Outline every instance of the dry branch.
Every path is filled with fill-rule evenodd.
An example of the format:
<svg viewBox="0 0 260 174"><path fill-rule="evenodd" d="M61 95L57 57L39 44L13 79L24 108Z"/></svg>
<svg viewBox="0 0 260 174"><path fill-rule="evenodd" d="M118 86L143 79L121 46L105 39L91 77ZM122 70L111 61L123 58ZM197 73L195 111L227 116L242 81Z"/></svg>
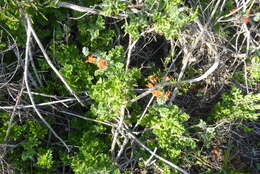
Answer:
<svg viewBox="0 0 260 174"><path fill-rule="evenodd" d="M30 43L31 35L33 32L28 15L25 15L26 20L27 24L27 34L26 47L25 56L24 73L24 77L25 83L28 93L28 95L35 111L39 117L48 128L54 135L57 139L59 139L69 152L70 152L70 150L66 143L64 142L62 138L57 135L56 133L48 123L42 116L38 109L37 108L34 101L33 95L31 94L31 90L28 81L28 73L29 55Z"/></svg>
<svg viewBox="0 0 260 174"><path fill-rule="evenodd" d="M65 99L56 101L48 102L36 104L34 105L38 107L39 106L47 106L56 104L61 103L75 101L77 100L74 98L68 98L70 99ZM18 109L27 109L35 107L32 105L16 105L14 106L0 106L0 109L6 110L15 109L15 108Z"/></svg>
<svg viewBox="0 0 260 174"><path fill-rule="evenodd" d="M82 106L85 106L83 102L81 100L72 89L66 81L59 72L56 68L51 61L42 44L33 28L31 23L29 19L28 20L28 29L30 26L32 34L34 38L41 50L44 56L44 57L49 65L55 73L60 79L68 90L77 100Z"/></svg>
<svg viewBox="0 0 260 174"><path fill-rule="evenodd" d="M94 8L84 7L70 3L66 2L58 2L58 7L68 8L73 10L81 12L85 12L87 14L101 15L102 16L114 18L118 19L122 19L128 16L124 14L119 14L111 16L106 15L103 11L99 10Z"/></svg>

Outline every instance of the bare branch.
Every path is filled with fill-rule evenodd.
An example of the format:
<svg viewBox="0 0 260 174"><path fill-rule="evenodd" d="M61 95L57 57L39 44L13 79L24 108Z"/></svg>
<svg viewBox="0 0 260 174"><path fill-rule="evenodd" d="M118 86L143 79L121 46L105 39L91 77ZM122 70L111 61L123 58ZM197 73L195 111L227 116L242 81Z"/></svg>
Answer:
<svg viewBox="0 0 260 174"><path fill-rule="evenodd" d="M184 174L190 174L185 170L183 169L169 161L158 155L151 150L141 142L132 134L130 132L126 133L137 143L146 150L152 155L156 158L164 162L168 165L183 173Z"/></svg>
<svg viewBox="0 0 260 174"><path fill-rule="evenodd" d="M68 152L70 152L70 150L66 143L60 138L48 123L42 116L38 109L37 108L34 101L33 96L31 93L31 90L28 81L28 70L29 56L30 42L32 31L32 30L29 19L28 15L26 13L25 17L27 22L27 32L26 49L25 56L24 73L24 77L25 83L28 93L28 95L32 104L34 109L39 117L43 122L49 129L54 135L57 138L61 141L63 145L67 148Z"/></svg>
<svg viewBox="0 0 260 174"><path fill-rule="evenodd" d="M10 133L11 127L12 127L12 123L14 118L16 109L19 109L17 108L19 101L20 103L20 99L22 95L22 93L24 89L24 80L23 78L23 82L21 88L21 89L16 98L16 102L14 107L12 108L13 110L11 114L10 119L8 125L8 126L4 140L4 142L6 142Z"/></svg>
<svg viewBox="0 0 260 174"><path fill-rule="evenodd" d="M103 11L95 9L94 8L84 7L70 3L66 2L58 2L58 7L68 8L76 11L88 13L86 14L92 14L104 16L118 19L122 19L126 17L128 16L125 14L119 14L111 16L106 15Z"/></svg>
<svg viewBox="0 0 260 174"><path fill-rule="evenodd" d="M17 58L17 64L15 70L13 71L11 76L5 83L1 84L0 89L9 83L14 77L20 66L21 61L21 57L20 54L19 49L16 42L14 38L11 34L6 28L1 25L0 26L10 37L13 41L14 42L12 47L11 46L10 51L12 48L14 52ZM8 49L9 51L9 48Z"/></svg>
<svg viewBox="0 0 260 174"><path fill-rule="evenodd" d="M41 50L44 56L44 57L49 65L53 70L55 73L60 79L68 90L77 100L82 106L85 106L83 102L80 99L75 93L69 85L62 76L56 68L51 61L44 48L42 44L34 30L30 21L28 19L28 29L30 26L32 34L37 43Z"/></svg>
<svg viewBox="0 0 260 174"><path fill-rule="evenodd" d="M112 123L102 121L89 118L83 116L73 113L65 111L58 111L58 112L66 114L72 116L85 120L94 122L106 125L106 126L115 127L116 127L116 125Z"/></svg>
<svg viewBox="0 0 260 174"><path fill-rule="evenodd" d="M122 106L120 111L120 115L119 118L120 116L119 120L120 118L117 129L116 128L112 143L111 148L110 152L111 151L113 154L114 152L114 151L118 135L119 134L118 131L119 130L121 129L123 123L125 112L125 108L126 107Z"/></svg>
<svg viewBox="0 0 260 174"><path fill-rule="evenodd" d="M37 104L34 105L36 106L45 106L52 105L60 103L75 101L77 100L73 98L68 98L70 99L65 99L56 101L48 102ZM32 108L35 106L31 105L17 105L13 106L0 106L0 109L7 110L16 108L17 109L25 109Z"/></svg>
<svg viewBox="0 0 260 174"><path fill-rule="evenodd" d="M218 54L214 48L208 43L207 42L207 46L212 50L215 52L215 57L214 57L215 59L214 63L204 74L199 77L193 79L187 80L182 81L182 82L187 83L191 83L200 81L206 78L216 70L220 62L220 59Z"/></svg>
<svg viewBox="0 0 260 174"><path fill-rule="evenodd" d="M127 56L126 68L126 72L127 72L130 64L131 54L132 54L132 50L136 44L139 39L138 39L134 41L132 41L132 38L129 34L129 44Z"/></svg>
<svg viewBox="0 0 260 174"><path fill-rule="evenodd" d="M154 98L154 96L152 96L147 105L141 116L135 125L133 129L134 131L137 127L141 122L148 109L152 102Z"/></svg>

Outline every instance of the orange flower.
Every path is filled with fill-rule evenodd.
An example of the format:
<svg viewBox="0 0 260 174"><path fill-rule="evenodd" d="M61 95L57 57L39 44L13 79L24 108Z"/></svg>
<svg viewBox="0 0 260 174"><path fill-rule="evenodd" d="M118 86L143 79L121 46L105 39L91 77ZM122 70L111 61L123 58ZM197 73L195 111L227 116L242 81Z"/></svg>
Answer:
<svg viewBox="0 0 260 174"><path fill-rule="evenodd" d="M250 13L245 16L250 17L254 16L254 14Z"/></svg>
<svg viewBox="0 0 260 174"><path fill-rule="evenodd" d="M152 83L148 83L147 82L146 87L151 88L154 86Z"/></svg>
<svg viewBox="0 0 260 174"><path fill-rule="evenodd" d="M153 96L154 96L158 98L164 95L163 94L161 91L157 90L153 90L152 92Z"/></svg>
<svg viewBox="0 0 260 174"><path fill-rule="evenodd" d="M235 13L239 10L236 8L232 9L231 8L230 13Z"/></svg>
<svg viewBox="0 0 260 174"><path fill-rule="evenodd" d="M101 59L100 60L99 58L98 63L97 65L99 69L103 69L106 68L107 64L107 61L105 61Z"/></svg>
<svg viewBox="0 0 260 174"><path fill-rule="evenodd" d="M168 100L171 95L171 92L168 90L167 90L164 95Z"/></svg>
<svg viewBox="0 0 260 174"><path fill-rule="evenodd" d="M151 81L153 83L154 83L159 79L155 76L150 77L148 78L150 82Z"/></svg>
<svg viewBox="0 0 260 174"><path fill-rule="evenodd" d="M93 57L96 55L92 54L86 57L89 59L85 60L85 63L96 63L96 58Z"/></svg>
<svg viewBox="0 0 260 174"><path fill-rule="evenodd" d="M242 19L242 21L245 25L246 24L250 21L249 17L245 17L245 15Z"/></svg>

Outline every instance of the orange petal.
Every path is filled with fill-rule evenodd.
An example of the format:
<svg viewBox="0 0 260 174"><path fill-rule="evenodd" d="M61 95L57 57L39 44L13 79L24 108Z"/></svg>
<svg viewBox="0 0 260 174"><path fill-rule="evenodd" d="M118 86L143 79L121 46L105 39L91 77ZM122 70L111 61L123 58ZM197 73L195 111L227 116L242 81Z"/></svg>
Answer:
<svg viewBox="0 0 260 174"><path fill-rule="evenodd" d="M167 99L171 96L171 92L168 90L167 90L164 95Z"/></svg>
<svg viewBox="0 0 260 174"><path fill-rule="evenodd" d="M96 56L92 54L87 57L89 59L85 60L85 63L96 63L96 58L93 57Z"/></svg>
<svg viewBox="0 0 260 174"><path fill-rule="evenodd" d="M159 79L155 76L150 77L148 78L150 82L151 81L153 83L154 83Z"/></svg>
<svg viewBox="0 0 260 174"><path fill-rule="evenodd" d="M104 69L107 65L107 61L105 61L101 59L100 60L99 58L98 63L97 65L99 69Z"/></svg>
<svg viewBox="0 0 260 174"><path fill-rule="evenodd" d="M152 92L153 96L154 96L158 98L164 95L163 94L161 91L157 90L153 90Z"/></svg>
<svg viewBox="0 0 260 174"><path fill-rule="evenodd" d="M152 83L148 83L147 82L146 87L151 88L154 86Z"/></svg>
<svg viewBox="0 0 260 174"><path fill-rule="evenodd" d="M245 17L245 15L242 19L242 21L245 25L246 24L250 21L249 17Z"/></svg>

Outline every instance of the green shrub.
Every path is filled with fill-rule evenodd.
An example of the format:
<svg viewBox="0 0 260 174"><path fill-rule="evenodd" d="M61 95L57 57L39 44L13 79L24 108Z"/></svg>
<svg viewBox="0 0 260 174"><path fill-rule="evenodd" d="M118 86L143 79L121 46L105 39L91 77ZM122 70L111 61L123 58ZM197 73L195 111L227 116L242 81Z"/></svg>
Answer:
<svg viewBox="0 0 260 174"><path fill-rule="evenodd" d="M1 65L8 63L7 70L12 69L16 58L13 54L6 53L1 51L15 45L9 35L14 36L21 54L24 52L26 36L26 25L23 18L26 11L32 20L33 26L48 53L54 65L72 88L83 101L87 97L85 108L78 105L63 105L72 112L77 112L86 117L113 123L117 123L122 107L126 111L123 126L131 131L132 126L136 124L146 106L149 97L144 97L136 102L131 102L138 94L146 90L145 83L148 77L156 74L158 80L149 86L153 86L165 81L165 74L174 77L167 81L178 85L179 94L187 94L194 87L197 96L201 97L206 93L196 89L204 87L204 82L198 84L177 83L178 72L184 67L180 57L186 54L186 50L194 53L194 61L188 63L183 80L200 75L205 71L204 57L211 52L209 47L196 48L205 43L199 41L195 48L181 48L179 43L178 38L191 33L189 26L198 16L198 11L195 7L189 8L183 0L144 0L139 4L135 1L102 0L72 1L73 3L91 8L98 14L88 14L72 21L69 17L78 17L83 14L70 9L57 8L58 0L34 0L30 1L18 0L5 0L0 2L0 23L6 30L0 29L0 56L4 57ZM0 113L0 143L14 143L15 148L8 151L5 157L6 162L11 164L20 173L59 173L61 166L65 166L73 170L75 174L102 173L109 173L120 174L119 170L110 157L110 148L112 141L111 128L96 123L69 118L57 111L57 118L65 117L61 119L48 119L56 131L63 124L66 131L57 132L72 149L72 153L67 153L54 139L51 132L47 138L48 130L35 116L34 120L22 117L22 122L14 121L7 142L3 142L10 117L7 113ZM257 109L260 95L251 93L244 95L237 87L223 94L221 101L217 103L209 118L209 122L202 121L197 125L190 127L199 118L191 117L176 105L167 105L173 85L167 87L168 95L159 96L149 107L140 125L132 132L147 146L152 150L158 148L156 153L185 169L198 164L202 167L208 159L208 152L200 149L210 149L217 135L218 130L216 124L224 120L246 120L255 121L259 116ZM29 65L30 79L35 79L35 70L30 66L34 64L44 85L40 90L32 87L32 91L55 95L56 97L43 97L34 93L36 103L59 99L65 96L68 98L72 96L57 77L39 51L33 38L30 46L33 58ZM225 30L230 26L216 21L220 17L227 14L233 7L235 2L228 0L220 13L216 12L209 22L201 20L213 13L210 5L200 14L201 25L209 37L206 42L214 42L217 48L220 37L214 35L221 35L232 43L236 39L241 40L240 35L233 37L233 30ZM260 78L259 73L259 51L246 59L247 67L247 78L249 86L257 86ZM144 149L139 147L131 141L125 147L136 147L132 157L137 163L136 168L146 168L144 161L152 156ZM142 35L142 40L148 43L138 42L132 51L131 64L126 72L126 65L127 44L130 38L137 40L141 33L153 31L148 35ZM242 84L245 83L245 73L239 65L233 79ZM154 163L158 165L167 173L172 174L178 172L158 160ZM161 60L157 57L161 51L165 52L170 47L175 54ZM9 87L16 88L22 80L15 80L22 77L19 70ZM22 104L29 103L25 92L21 98ZM249 132L253 129L240 124L238 128ZM5 77L7 73L0 66L0 78ZM56 104L51 112L56 115L56 109L64 110ZM236 173L236 171L227 167L224 172ZM257 12L252 18L256 22L260 16ZM158 69L159 61L163 62L164 69ZM1 98L7 103L11 103L4 94ZM207 1L202 0L200 5L208 5ZM157 92L167 90L162 86ZM126 18L114 19L125 14ZM212 173L212 169L207 168L208 173ZM187 46L195 41L189 40ZM200 163L194 156L201 158ZM46 106L38 108L45 110ZM114 152L118 152L117 145ZM79 51L83 48L84 52Z"/></svg>
<svg viewBox="0 0 260 174"><path fill-rule="evenodd" d="M79 148L75 151L74 155L68 155L68 160L73 170L76 174L97 173L118 173L118 169L113 165L108 153L110 147L111 141L109 141L109 137L101 135L107 133L107 129L101 125L85 124L78 120L74 120L72 126L76 129L70 136L70 141ZM77 136L80 134L82 136Z"/></svg>
<svg viewBox="0 0 260 174"><path fill-rule="evenodd" d="M159 147L160 154L170 160L178 163L182 162L186 160L184 156L185 153L189 153L192 149L196 147L196 144L187 131L185 127L185 123L189 118L188 114L183 112L175 105L170 106L162 105L154 105L153 107L149 108L148 112L145 116L144 120L142 121L142 125L152 130L150 132L148 131L144 137L149 147Z"/></svg>
<svg viewBox="0 0 260 174"><path fill-rule="evenodd" d="M217 106L214 107L210 118L215 120L219 120L224 118L226 119L245 120L249 120L254 121L252 120L257 120L260 114L256 112L256 102L260 100L260 94L252 94L242 95L242 91L237 88L233 87L230 92L224 93L222 97L222 101L221 101L215 105Z"/></svg>
<svg viewBox="0 0 260 174"><path fill-rule="evenodd" d="M30 164L31 160L34 160L39 154L42 149L42 146L44 146L43 141L48 132L46 127L43 126L35 121L28 121L22 124L17 124L15 121L12 126L10 133L8 137L8 141L13 142L13 143L19 145L14 149L12 150L8 156L7 162L9 162L19 171L23 173L30 171ZM8 114L4 113L0 113L0 118L2 125L0 125L0 142L2 143L8 126L9 118ZM39 169L35 168L35 171L41 171L40 167Z"/></svg>
<svg viewBox="0 0 260 174"><path fill-rule="evenodd" d="M45 153L43 153L38 157L37 161L37 165L38 165L45 168L49 169L53 166L54 160L53 162L53 157L52 152L53 154L52 150L48 149Z"/></svg>

